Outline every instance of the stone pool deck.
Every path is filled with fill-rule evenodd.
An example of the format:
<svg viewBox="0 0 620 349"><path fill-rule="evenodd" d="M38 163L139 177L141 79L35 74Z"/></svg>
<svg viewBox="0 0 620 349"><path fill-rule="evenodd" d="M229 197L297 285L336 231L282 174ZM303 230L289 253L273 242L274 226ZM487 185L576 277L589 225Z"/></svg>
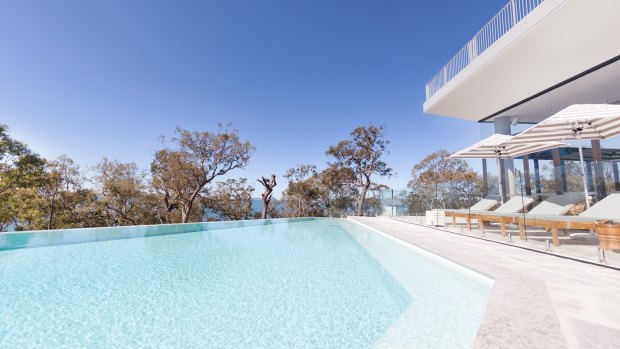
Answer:
<svg viewBox="0 0 620 349"><path fill-rule="evenodd" d="M493 278L495 282L484 317L479 329L475 344L475 348L610 348L620 346L620 271L491 242L455 234L440 230L386 218L352 217L351 219L434 253Z"/></svg>

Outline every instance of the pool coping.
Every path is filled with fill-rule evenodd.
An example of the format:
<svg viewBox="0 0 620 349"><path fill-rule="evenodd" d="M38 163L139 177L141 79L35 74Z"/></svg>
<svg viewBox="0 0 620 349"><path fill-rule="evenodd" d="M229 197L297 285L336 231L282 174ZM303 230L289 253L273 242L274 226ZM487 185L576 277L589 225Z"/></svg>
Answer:
<svg viewBox="0 0 620 349"><path fill-rule="evenodd" d="M22 249L37 248L104 241L154 237L157 236L188 233L226 229L240 228L250 226L287 223L319 219L312 217L298 217L296 218L286 218L242 220L161 224L126 226L98 227L45 230L17 231L0 233L0 252Z"/></svg>
<svg viewBox="0 0 620 349"><path fill-rule="evenodd" d="M371 231L416 253L424 256L443 266L458 272L475 281L491 288L493 287L495 280L494 278L486 274L464 266L446 257L415 245L404 241L384 232L350 218L349 220Z"/></svg>
<svg viewBox="0 0 620 349"><path fill-rule="evenodd" d="M539 348L598 347L610 346L617 331L617 324L612 324L614 328L602 325L593 315L599 315L596 310L591 310L589 315L579 319L572 313L580 313L569 308L576 305L567 302L568 296L559 292L557 284L553 284L553 295L550 291L548 281L536 275L507 264L502 264L491 259L484 259L484 250L481 256L471 255L472 247L478 247L482 250L490 248L487 241L468 239L466 247L461 237L420 226L415 227L405 223L382 218L351 217L350 219L370 228L380 231L404 242L446 258L462 266L493 278L495 282L474 344L475 348ZM551 256L537 254L557 261L549 260L549 264L570 263ZM612 269L598 268L605 278L611 275ZM572 263L593 268L595 267L570 260ZM528 260L517 262L528 267ZM530 254L533 252L521 250L519 254ZM579 328L578 324L583 324L583 328ZM497 247L492 247L496 253Z"/></svg>

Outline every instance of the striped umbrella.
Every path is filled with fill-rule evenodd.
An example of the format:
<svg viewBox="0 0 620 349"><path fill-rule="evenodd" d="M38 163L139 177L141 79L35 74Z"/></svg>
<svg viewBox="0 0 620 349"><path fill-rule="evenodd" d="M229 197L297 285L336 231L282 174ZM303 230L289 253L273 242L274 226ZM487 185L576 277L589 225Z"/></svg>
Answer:
<svg viewBox="0 0 620 349"><path fill-rule="evenodd" d="M581 176L582 176L587 209L589 206L589 197L581 139L600 140L612 137L620 134L620 105L604 104L576 104L568 107L551 116L532 127L513 137L507 144L516 146L519 144L524 145L533 142L561 141L572 139L577 140L581 165Z"/></svg>
<svg viewBox="0 0 620 349"><path fill-rule="evenodd" d="M448 158L486 158L509 159L541 151L564 146L568 146L568 144L555 141L522 143L509 143L515 136L495 134L454 154Z"/></svg>
<svg viewBox="0 0 620 349"><path fill-rule="evenodd" d="M537 142L508 144L515 136L495 134L452 155L448 158L496 158L499 170L499 159L510 159L521 156L541 151L564 146L568 146L568 144L555 141L543 142ZM502 177L500 173L498 177L500 194L501 199L503 203Z"/></svg>

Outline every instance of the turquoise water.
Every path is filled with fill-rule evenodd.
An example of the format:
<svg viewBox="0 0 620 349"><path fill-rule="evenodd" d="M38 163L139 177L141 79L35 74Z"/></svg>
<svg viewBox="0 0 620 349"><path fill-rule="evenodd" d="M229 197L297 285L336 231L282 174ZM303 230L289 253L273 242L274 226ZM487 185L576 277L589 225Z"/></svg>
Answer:
<svg viewBox="0 0 620 349"><path fill-rule="evenodd" d="M416 305L425 303L424 295L405 288L359 241L359 228L329 220L287 222L125 239L0 251L0 348L58 347L121 348L125 347L228 348L367 348L386 340L386 336ZM467 278L457 280L450 286L464 292L468 309L460 309L468 323L472 313L477 314L472 333L442 343L457 343L470 347L488 295L488 289ZM472 307L471 296L478 300Z"/></svg>

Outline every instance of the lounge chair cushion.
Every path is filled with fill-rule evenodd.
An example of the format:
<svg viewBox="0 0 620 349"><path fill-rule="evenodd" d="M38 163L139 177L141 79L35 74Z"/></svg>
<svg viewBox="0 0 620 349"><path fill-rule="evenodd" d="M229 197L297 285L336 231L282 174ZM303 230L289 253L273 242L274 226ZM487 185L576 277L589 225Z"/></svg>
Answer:
<svg viewBox="0 0 620 349"><path fill-rule="evenodd" d="M498 204L498 201L496 200L484 198L472 206L471 207L470 209L474 211L489 211L493 208Z"/></svg>
<svg viewBox="0 0 620 349"><path fill-rule="evenodd" d="M620 221L620 193L611 193L603 199L592 206L587 210L581 213L579 217L589 218L593 218L608 219L613 220Z"/></svg>
<svg viewBox="0 0 620 349"><path fill-rule="evenodd" d="M515 196L496 209L496 210L492 212L503 213L517 213L523 211L523 206L527 207L534 202L533 198L525 196L526 197Z"/></svg>
<svg viewBox="0 0 620 349"><path fill-rule="evenodd" d="M544 215L563 215L567 213L574 205L580 201L583 201L583 193L565 193L563 194L556 194L549 197L537 205L530 211L528 212L529 214Z"/></svg>

